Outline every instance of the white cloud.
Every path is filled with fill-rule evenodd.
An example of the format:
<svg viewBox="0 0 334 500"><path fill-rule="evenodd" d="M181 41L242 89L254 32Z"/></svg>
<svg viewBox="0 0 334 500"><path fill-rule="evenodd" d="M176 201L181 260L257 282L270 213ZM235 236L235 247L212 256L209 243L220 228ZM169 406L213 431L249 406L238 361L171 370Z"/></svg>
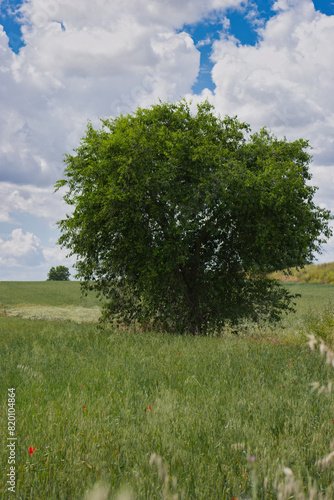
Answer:
<svg viewBox="0 0 334 500"><path fill-rule="evenodd" d="M70 212L70 207L65 206L62 197L65 192L64 188L57 193L53 194L54 188L41 188L30 185L22 186L4 182L0 184L0 222L7 222L15 224L15 213L24 213L32 215L36 217L47 219L51 226L60 219Z"/></svg>
<svg viewBox="0 0 334 500"><path fill-rule="evenodd" d="M112 115L134 111L137 106L149 106L159 99L166 100L177 100L190 91L199 73L200 55L189 34L175 32L186 23L196 22L214 10L219 11L231 6L239 6L243 0L187 0L183 2L168 0L162 4L157 0L119 0L111 2L107 0L26 0L20 9L24 20L22 31L25 44L16 55L9 49L7 36L0 30L0 51L2 55L0 64L1 80L0 89L2 108L0 119L0 177L2 181L43 186L49 185L57 179L63 168L62 155L70 152L78 143L83 134L87 121Z"/></svg>
<svg viewBox="0 0 334 500"><path fill-rule="evenodd" d="M241 46L235 39L227 37L215 42L213 56L214 65L213 79L217 87L214 102L221 113L236 114L257 126L268 125L279 132L284 131L296 135L306 131L312 132L309 138L313 140L314 132L319 142L325 128L328 140L333 129L334 97L332 91L334 80L334 53L331 49L334 44L334 17L325 16L314 10L313 3L308 0L298 0L293 8L279 13L268 21L261 31L261 41L255 46Z"/></svg>
<svg viewBox="0 0 334 500"><path fill-rule="evenodd" d="M223 10L229 7L236 7L248 2L241 0L208 0L204 2L200 0L167 0L162 4L160 0L112 0L96 0L92 2L88 0L29 0L23 6L22 11L27 19L34 29L40 28L51 21L61 21L66 25L75 25L81 28L95 25L99 25L110 29L119 19L134 18L142 25L155 25L171 28L180 28L185 23L193 23L200 20L213 10Z"/></svg>
<svg viewBox="0 0 334 500"><path fill-rule="evenodd" d="M198 43L197 41L196 47L199 48L207 45L211 45L213 40L211 36L207 36L207 37L202 40L201 39Z"/></svg>
<svg viewBox="0 0 334 500"><path fill-rule="evenodd" d="M53 266L55 267L59 265L64 265L69 268L74 265L76 260L74 256L68 257L67 256L69 252L65 249L58 247L56 240L48 242L51 246L43 248L43 255L48 269ZM75 275L75 272L71 273Z"/></svg>
<svg viewBox="0 0 334 500"><path fill-rule="evenodd" d="M317 186L322 188L318 190L315 195L315 202L322 208L326 208L330 210L334 213L334 165L330 166L312 166L311 171L313 176L310 182L311 185Z"/></svg>
<svg viewBox="0 0 334 500"><path fill-rule="evenodd" d="M47 246L43 246L41 240L33 233L18 228L13 230L9 236L4 239L0 238L0 280L15 280L19 281L26 280L46 280L49 269L53 266L63 265L69 268L73 278L75 272L72 268L75 262L75 257L67 257L68 251L59 247L55 239L50 240Z"/></svg>
<svg viewBox="0 0 334 500"><path fill-rule="evenodd" d="M0 39L0 49L4 56L0 62L2 109L0 120L0 174L3 181L46 186L54 182L63 168L62 155L76 147L83 133L88 119L94 120L123 112L132 112L138 105L147 106L159 100L177 100L190 90L199 73L200 55L189 34L175 32L186 22L195 22L212 10L240 4L240 0L231 0L183 2L169 1L162 6L157 0L139 1L129 0L114 2L102 0L93 3L87 0L31 0L24 3L22 9L27 24L22 28L25 45L17 56L9 49L7 36L2 31Z"/></svg>
<svg viewBox="0 0 334 500"><path fill-rule="evenodd" d="M7 240L0 239L0 266L35 266L41 264L44 260L43 252L39 238L32 233L28 232L24 234L21 228L13 230L10 236Z"/></svg>

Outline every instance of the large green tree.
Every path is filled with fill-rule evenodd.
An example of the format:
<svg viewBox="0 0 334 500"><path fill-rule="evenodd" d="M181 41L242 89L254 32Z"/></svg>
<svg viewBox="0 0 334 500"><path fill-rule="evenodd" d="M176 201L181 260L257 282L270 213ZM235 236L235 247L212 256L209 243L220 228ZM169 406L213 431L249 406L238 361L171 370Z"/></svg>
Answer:
<svg viewBox="0 0 334 500"><path fill-rule="evenodd" d="M94 289L108 300L104 313L126 324L132 321L158 323L172 331L200 333L219 326L228 320L235 322L242 318L278 320L282 311L290 309L292 296L277 282L266 277L270 272L308 264L332 232L329 227L330 212L314 205L313 198L316 188L310 186L308 142L302 139L292 142L277 139L265 129L252 135L248 125L230 117L216 117L213 108L207 101L197 106L197 114L192 114L185 100L175 104L161 103L148 109L138 109L136 113L105 120L100 130L95 130L89 123L85 136L73 155L66 155L65 179L58 181L56 189L67 186L65 201L73 207L73 212L58 223L62 234L58 242L77 256L77 277L82 278L87 289Z"/></svg>

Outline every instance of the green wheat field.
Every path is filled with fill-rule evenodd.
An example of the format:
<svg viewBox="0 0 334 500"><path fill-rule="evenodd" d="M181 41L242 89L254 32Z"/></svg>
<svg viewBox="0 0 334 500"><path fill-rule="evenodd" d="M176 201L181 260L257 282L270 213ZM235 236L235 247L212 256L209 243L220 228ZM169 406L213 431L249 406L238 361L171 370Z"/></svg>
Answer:
<svg viewBox="0 0 334 500"><path fill-rule="evenodd" d="M79 282L0 282L0 410L1 462L0 499L46 500L169 499L230 500L235 499L334 498L334 467L319 466L318 462L331 452L334 436L334 416L333 393L327 383L333 379L333 366L327 364L318 349L310 350L306 333L321 334L333 346L334 314L334 285L285 282L290 292L302 294L296 301L297 313L288 315L274 330L265 325L242 325L237 336L228 328L209 337L176 336L157 331L144 332L139 329L98 328L99 302L94 296L81 297ZM8 388L15 388L15 492L9 491L8 396ZM312 382L318 382L323 390L312 390Z"/></svg>

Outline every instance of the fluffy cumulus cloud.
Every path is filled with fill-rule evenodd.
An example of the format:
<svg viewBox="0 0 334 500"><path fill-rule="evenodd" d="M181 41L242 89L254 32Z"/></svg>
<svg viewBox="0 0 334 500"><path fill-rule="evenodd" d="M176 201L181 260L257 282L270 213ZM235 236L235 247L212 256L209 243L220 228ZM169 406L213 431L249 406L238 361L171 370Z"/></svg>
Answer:
<svg viewBox="0 0 334 500"><path fill-rule="evenodd" d="M28 0L22 10L26 17L33 26L40 27L53 20L72 23L79 28L87 28L87 26L98 25L109 29L114 23L131 18L135 19L139 25L173 29L182 27L184 23L193 23L198 21L214 10L223 10L229 7L236 7L248 2L241 0L208 0L204 2L200 0L167 0L162 4L160 0L112 0L97 0L93 3L89 0Z"/></svg>
<svg viewBox="0 0 334 500"><path fill-rule="evenodd" d="M199 71L200 55L189 35L185 32L177 33L185 22L196 22L213 10L239 5L241 0L180 1L170 0L162 4L157 0L90 1L86 0L26 0L21 9L23 24L22 31L25 45L16 56L8 47L8 40L4 32L0 31L0 49L3 55L0 66L2 76L0 89L3 107L0 119L0 132L3 139L0 145L0 171L3 181L46 186L55 180L62 168L62 155L76 146L83 132L88 119L98 124L97 118L132 111L139 105L146 106L158 100L174 100L190 91Z"/></svg>
<svg viewBox="0 0 334 500"><path fill-rule="evenodd" d="M48 242L50 246L44 246L39 238L34 234L21 228L16 228L5 238L0 238L0 276L1 281L5 281L46 280L48 272L52 266L65 265L69 268L75 263L75 258L66 258L67 252L59 247L53 239Z"/></svg>
<svg viewBox="0 0 334 500"><path fill-rule="evenodd" d="M5 240L0 238L0 266L34 266L44 262L43 250L39 238L30 232L24 233L21 228L12 231L10 237Z"/></svg>
<svg viewBox="0 0 334 500"><path fill-rule="evenodd" d="M275 4L276 15L258 30L260 38L256 46L242 45L234 37L226 35L214 43L212 59L214 63L212 74L216 89L214 95L209 96L221 114L235 114L258 128L265 125L271 128L276 134L285 135L292 139L302 137L308 138L312 144L318 165L333 165L334 151L334 96L332 91L334 84L334 50L334 16L327 16L316 11L311 0L279 0Z"/></svg>
<svg viewBox="0 0 334 500"><path fill-rule="evenodd" d="M57 236L42 240L35 234L20 227L10 231L7 237L0 238L0 280L25 280L46 279L47 273L51 266L64 265L70 267L76 262L74 257L67 258L68 251L57 246ZM34 225L37 231L41 231L41 238L47 227L51 235L55 230L57 221L65 217L70 212L69 207L63 203L62 198L65 192L63 187L59 192L54 194L52 189L47 187L43 188L30 185L19 185L3 182L0 186L0 223L5 223L16 226L24 226L20 220L23 215L26 221L36 221Z"/></svg>
<svg viewBox="0 0 334 500"><path fill-rule="evenodd" d="M69 207L66 207L62 201L62 196L65 192L63 188L57 193L53 194L53 189L37 187L30 185L17 185L12 183L2 182L0 185L0 222L15 224L15 214L25 213L38 218L46 219L51 227L60 219L65 217L66 212L70 212Z"/></svg>

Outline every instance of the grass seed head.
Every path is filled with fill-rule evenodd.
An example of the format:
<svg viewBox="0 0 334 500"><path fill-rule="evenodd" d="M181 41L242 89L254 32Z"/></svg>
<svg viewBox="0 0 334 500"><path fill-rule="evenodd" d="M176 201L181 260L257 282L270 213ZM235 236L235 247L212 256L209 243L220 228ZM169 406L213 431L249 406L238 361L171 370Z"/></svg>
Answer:
<svg viewBox="0 0 334 500"><path fill-rule="evenodd" d="M329 466L332 463L330 462L334 462L334 451L333 451L323 459L318 461L317 464L320 468L324 468Z"/></svg>
<svg viewBox="0 0 334 500"><path fill-rule="evenodd" d="M314 350L315 347L318 342L318 341L314 335L312 334L307 334L307 336L310 340L309 339L308 346L312 349L310 350Z"/></svg>
<svg viewBox="0 0 334 500"><path fill-rule="evenodd" d="M96 483L91 490L87 492L84 498L84 500L108 500L110 487L106 485L101 483ZM127 500L125 498L121 500Z"/></svg>
<svg viewBox="0 0 334 500"><path fill-rule="evenodd" d="M122 488L117 494L115 498L115 500L134 500L134 495L132 491L126 487L124 488Z"/></svg>

